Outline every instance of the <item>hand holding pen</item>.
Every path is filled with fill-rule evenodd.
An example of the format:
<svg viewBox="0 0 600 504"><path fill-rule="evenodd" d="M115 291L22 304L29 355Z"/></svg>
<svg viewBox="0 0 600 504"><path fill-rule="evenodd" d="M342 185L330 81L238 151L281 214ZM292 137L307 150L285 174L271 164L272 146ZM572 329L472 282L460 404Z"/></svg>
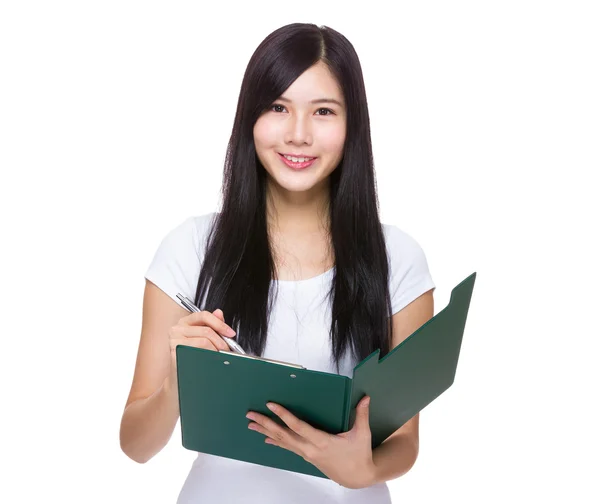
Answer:
<svg viewBox="0 0 600 504"><path fill-rule="evenodd" d="M178 381L177 374L176 346L182 345L206 349L214 351L223 350L228 350L229 348L225 341L218 333L232 334L227 330L232 329L224 323L221 310L216 310L212 313L207 311L203 312L194 312L180 319L177 324L171 327L169 331L170 357L170 365L169 382L176 387Z"/></svg>
<svg viewBox="0 0 600 504"><path fill-rule="evenodd" d="M232 339L236 333L224 322L223 313L220 309L215 310L212 314L207 311L202 311L197 307L186 297L178 292L177 297L185 308L192 312L189 316L185 317L179 321L178 325L171 328L171 333L175 333L171 337L171 346L173 354L176 344L186 344L189 346L195 346L212 350L224 350L244 354L246 353L239 344ZM191 344L190 340L184 338L197 338L196 344ZM173 339L177 340L177 343L173 343Z"/></svg>

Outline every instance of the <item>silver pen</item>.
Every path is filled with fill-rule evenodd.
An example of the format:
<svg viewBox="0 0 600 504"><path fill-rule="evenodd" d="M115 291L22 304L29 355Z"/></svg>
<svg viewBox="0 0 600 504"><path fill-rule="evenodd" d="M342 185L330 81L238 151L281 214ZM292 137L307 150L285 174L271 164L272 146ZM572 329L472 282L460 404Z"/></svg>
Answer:
<svg viewBox="0 0 600 504"><path fill-rule="evenodd" d="M176 296L184 306L187 309L191 312L200 312L201 310L191 301L185 296L180 293L179 292ZM232 351L241 354L246 355L246 353L239 344L235 341L228 337L225 337L219 334L219 335L227 344Z"/></svg>

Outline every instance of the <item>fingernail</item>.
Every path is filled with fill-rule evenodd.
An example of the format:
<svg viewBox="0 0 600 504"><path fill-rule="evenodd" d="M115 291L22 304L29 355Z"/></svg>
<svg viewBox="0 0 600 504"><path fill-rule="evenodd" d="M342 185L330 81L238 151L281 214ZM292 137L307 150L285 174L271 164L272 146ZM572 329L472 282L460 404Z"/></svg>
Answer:
<svg viewBox="0 0 600 504"><path fill-rule="evenodd" d="M228 328L226 332L229 337L233 337L237 334L236 333L233 329L229 328Z"/></svg>

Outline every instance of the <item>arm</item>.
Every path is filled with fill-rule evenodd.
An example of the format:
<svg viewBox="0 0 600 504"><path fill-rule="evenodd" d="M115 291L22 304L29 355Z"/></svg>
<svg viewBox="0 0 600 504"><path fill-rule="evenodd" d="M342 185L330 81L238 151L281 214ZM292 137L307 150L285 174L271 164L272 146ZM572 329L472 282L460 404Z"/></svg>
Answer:
<svg viewBox="0 0 600 504"><path fill-rule="evenodd" d="M373 484L380 483L395 479L407 473L412 467L416 461L418 454L418 414L398 430L388 437L383 443L373 450L373 460L375 467L375 471Z"/></svg>
<svg viewBox="0 0 600 504"><path fill-rule="evenodd" d="M373 484L379 483L398 478L408 472L416 462L419 448L419 412L407 422L399 429L390 435L383 443L373 450L373 460L375 467L375 471ZM429 290L393 316L393 335L392 348L396 347L416 330L434 316L433 290Z"/></svg>
<svg viewBox="0 0 600 504"><path fill-rule="evenodd" d="M169 331L187 312L151 282L147 281L144 293L142 329L133 381L121 421L120 430L120 445L124 453L134 461L145 463L160 451L168 442L173 432L179 416L176 374L171 372L170 356Z"/></svg>
<svg viewBox="0 0 600 504"><path fill-rule="evenodd" d="M133 460L140 463L145 463L161 450L167 444L173 433L179 414L176 386L167 377L161 386L149 397L136 400L126 406L121 422L120 435L121 450Z"/></svg>

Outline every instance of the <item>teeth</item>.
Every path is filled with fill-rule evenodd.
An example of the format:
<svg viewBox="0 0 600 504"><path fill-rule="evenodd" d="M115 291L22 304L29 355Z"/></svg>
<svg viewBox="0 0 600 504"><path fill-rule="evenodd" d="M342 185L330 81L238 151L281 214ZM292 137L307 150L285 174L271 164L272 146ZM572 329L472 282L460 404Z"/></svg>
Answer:
<svg viewBox="0 0 600 504"><path fill-rule="evenodd" d="M305 162L313 159L315 158L305 158L303 157L299 158L287 156L283 156L287 159L293 162Z"/></svg>

